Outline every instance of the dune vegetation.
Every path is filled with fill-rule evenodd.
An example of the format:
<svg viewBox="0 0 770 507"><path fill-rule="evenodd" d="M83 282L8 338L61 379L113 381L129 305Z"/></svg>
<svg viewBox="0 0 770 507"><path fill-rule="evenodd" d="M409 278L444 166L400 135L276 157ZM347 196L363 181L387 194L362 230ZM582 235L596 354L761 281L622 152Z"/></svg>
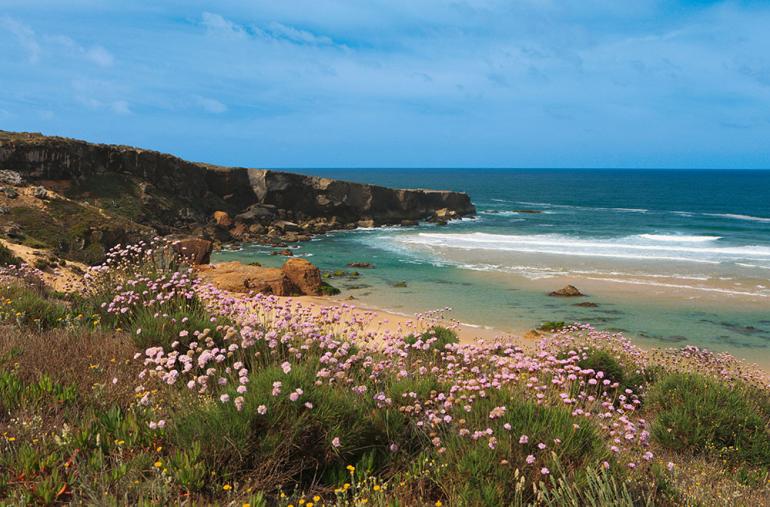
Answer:
<svg viewBox="0 0 770 507"><path fill-rule="evenodd" d="M562 325L525 348L503 341L459 343L453 330L434 314L420 315L411 325L397 329L369 327L373 315L344 306L319 309L288 299L258 294L236 297L200 281L189 266L172 257L163 244L138 244L111 250L103 264L86 272L81 293L55 293L43 284L39 272L0 250L5 265L0 270L0 497L7 504L189 505L208 504L248 506L393 505L409 506L544 505L761 505L770 502L770 388L767 376L727 356L691 347L644 352L621 335L599 332L586 325Z"/></svg>

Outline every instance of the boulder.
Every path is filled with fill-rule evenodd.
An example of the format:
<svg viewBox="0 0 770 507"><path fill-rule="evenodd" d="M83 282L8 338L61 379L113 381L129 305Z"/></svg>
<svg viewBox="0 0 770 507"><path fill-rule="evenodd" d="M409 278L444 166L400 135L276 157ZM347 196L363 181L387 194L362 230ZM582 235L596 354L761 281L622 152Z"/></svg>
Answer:
<svg viewBox="0 0 770 507"><path fill-rule="evenodd" d="M289 257L293 257L293 252L289 249L283 249L281 250L275 250L271 252L271 255L281 255Z"/></svg>
<svg viewBox="0 0 770 507"><path fill-rule="evenodd" d="M32 187L32 196L39 199L47 199L48 197L48 192L44 187L38 186L34 186L36 187Z"/></svg>
<svg viewBox="0 0 770 507"><path fill-rule="evenodd" d="M232 220L227 212L223 211L215 211L213 215L213 219L218 226L226 228L232 226Z"/></svg>
<svg viewBox="0 0 770 507"><path fill-rule="evenodd" d="M15 188L11 187L3 187L1 191L10 199L14 199L18 197L18 192Z"/></svg>
<svg viewBox="0 0 770 507"><path fill-rule="evenodd" d="M223 290L242 293L255 292L280 296L297 295L297 290L285 275L281 269L248 265L235 261L216 264L200 266L198 271L202 279L209 282Z"/></svg>
<svg viewBox="0 0 770 507"><path fill-rule="evenodd" d="M513 210L513 212L521 214L539 214L544 213L540 210L526 209L520 209L516 210Z"/></svg>
<svg viewBox="0 0 770 507"><path fill-rule="evenodd" d="M289 232L300 232L300 228L299 228L298 224L289 221L283 220L277 220L272 223L272 226L284 233Z"/></svg>
<svg viewBox="0 0 770 507"><path fill-rule="evenodd" d="M188 238L177 241L172 244L173 251L178 255L196 265L209 264L213 245L211 241L199 238Z"/></svg>
<svg viewBox="0 0 770 507"><path fill-rule="evenodd" d="M586 301L586 302L577 303L572 306L580 307L591 308L595 308L599 306L597 303L591 302Z"/></svg>
<svg viewBox="0 0 770 507"><path fill-rule="evenodd" d="M377 225L373 219L363 219L358 221L357 222L357 226L361 228L373 228Z"/></svg>
<svg viewBox="0 0 770 507"><path fill-rule="evenodd" d="M0 170L0 184L13 185L23 185L24 181L21 174L16 171L10 170Z"/></svg>
<svg viewBox="0 0 770 507"><path fill-rule="evenodd" d="M293 258L286 261L282 268L283 272L293 285L297 287L302 294L311 295L320 295L321 291L322 283L320 271L317 267L305 259L297 258Z"/></svg>
<svg viewBox="0 0 770 507"><path fill-rule="evenodd" d="M559 290L549 293L549 296L556 297L576 297L585 296L577 288L572 285L568 285L563 288Z"/></svg>
<svg viewBox="0 0 770 507"><path fill-rule="evenodd" d="M356 268L360 268L371 269L375 267L374 265L368 262L352 262L347 264L347 267Z"/></svg>

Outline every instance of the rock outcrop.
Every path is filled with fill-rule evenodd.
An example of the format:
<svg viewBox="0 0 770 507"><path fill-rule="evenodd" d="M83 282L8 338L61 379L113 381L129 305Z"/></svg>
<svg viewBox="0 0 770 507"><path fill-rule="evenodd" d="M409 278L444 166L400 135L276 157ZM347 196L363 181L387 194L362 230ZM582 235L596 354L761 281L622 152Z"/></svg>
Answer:
<svg viewBox="0 0 770 507"><path fill-rule="evenodd" d="M549 296L556 297L576 297L585 296L577 288L572 285L568 285L563 288L559 290L555 291L549 293Z"/></svg>
<svg viewBox="0 0 770 507"><path fill-rule="evenodd" d="M172 247L175 253L184 260L195 265L209 264L213 246L212 242L201 238L184 238L172 243Z"/></svg>
<svg viewBox="0 0 770 507"><path fill-rule="evenodd" d="M441 216L450 219L474 213L475 209L467 194L447 191L395 189L264 169L225 167L189 162L167 154L125 146L96 144L60 137L51 137L33 133L13 133L0 131L0 170L11 170L34 185L67 188L68 197L114 206L116 212L120 212L143 224L152 226L163 234L187 228L217 241L229 240L222 233L206 227L231 229L243 240L278 238L285 234L313 234L333 229L354 228L360 223L374 226L407 223L432 217L439 211Z"/></svg>
<svg viewBox="0 0 770 507"><path fill-rule="evenodd" d="M201 278L226 291L243 293L256 292L281 296L314 295L322 295L322 283L319 269L311 263L303 259L292 258L286 261L282 268L271 268L245 264L235 261L200 266L197 268Z"/></svg>

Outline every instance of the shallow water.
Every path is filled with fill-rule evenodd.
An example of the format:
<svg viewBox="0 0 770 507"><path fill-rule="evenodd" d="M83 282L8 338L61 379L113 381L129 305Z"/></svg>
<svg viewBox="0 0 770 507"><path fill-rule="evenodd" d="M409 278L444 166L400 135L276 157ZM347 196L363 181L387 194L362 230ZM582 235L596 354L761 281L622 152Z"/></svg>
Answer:
<svg viewBox="0 0 770 507"><path fill-rule="evenodd" d="M622 330L645 346L694 344L728 352L764 364L770 364L770 172L660 171L411 171L328 171L323 175L396 186L458 189L468 191L479 211L478 218L456 222L445 227L427 226L339 232L300 245L295 254L306 255L324 270L337 270L354 261L373 261L377 269L360 271L359 279L335 279L330 282L367 305L411 313L450 305L457 320L509 330L524 330L550 320L590 322L600 328ZM217 254L217 259L255 259L271 265L283 260L269 255L270 248L247 246L242 251ZM548 297L547 293L568 283L576 285L591 297L579 300ZM598 304L594 308L574 306L582 300ZM407 288L391 287L399 281L407 281Z"/></svg>

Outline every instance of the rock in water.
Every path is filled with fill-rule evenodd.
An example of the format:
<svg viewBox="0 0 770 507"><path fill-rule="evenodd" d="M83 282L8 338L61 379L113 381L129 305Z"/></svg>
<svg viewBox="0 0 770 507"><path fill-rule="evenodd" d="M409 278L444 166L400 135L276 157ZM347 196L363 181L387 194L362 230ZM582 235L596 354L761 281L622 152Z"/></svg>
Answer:
<svg viewBox="0 0 770 507"><path fill-rule="evenodd" d="M580 303L574 304L574 306L579 307L591 308L595 308L599 306L597 303L591 302L582 302Z"/></svg>
<svg viewBox="0 0 770 507"><path fill-rule="evenodd" d="M352 262L347 264L347 267L356 268L360 268L371 269L375 267L374 265L368 262Z"/></svg>
<svg viewBox="0 0 770 507"><path fill-rule="evenodd" d="M568 285L563 288L559 290L549 293L549 296L556 297L574 297L585 296L577 288L572 285Z"/></svg>

